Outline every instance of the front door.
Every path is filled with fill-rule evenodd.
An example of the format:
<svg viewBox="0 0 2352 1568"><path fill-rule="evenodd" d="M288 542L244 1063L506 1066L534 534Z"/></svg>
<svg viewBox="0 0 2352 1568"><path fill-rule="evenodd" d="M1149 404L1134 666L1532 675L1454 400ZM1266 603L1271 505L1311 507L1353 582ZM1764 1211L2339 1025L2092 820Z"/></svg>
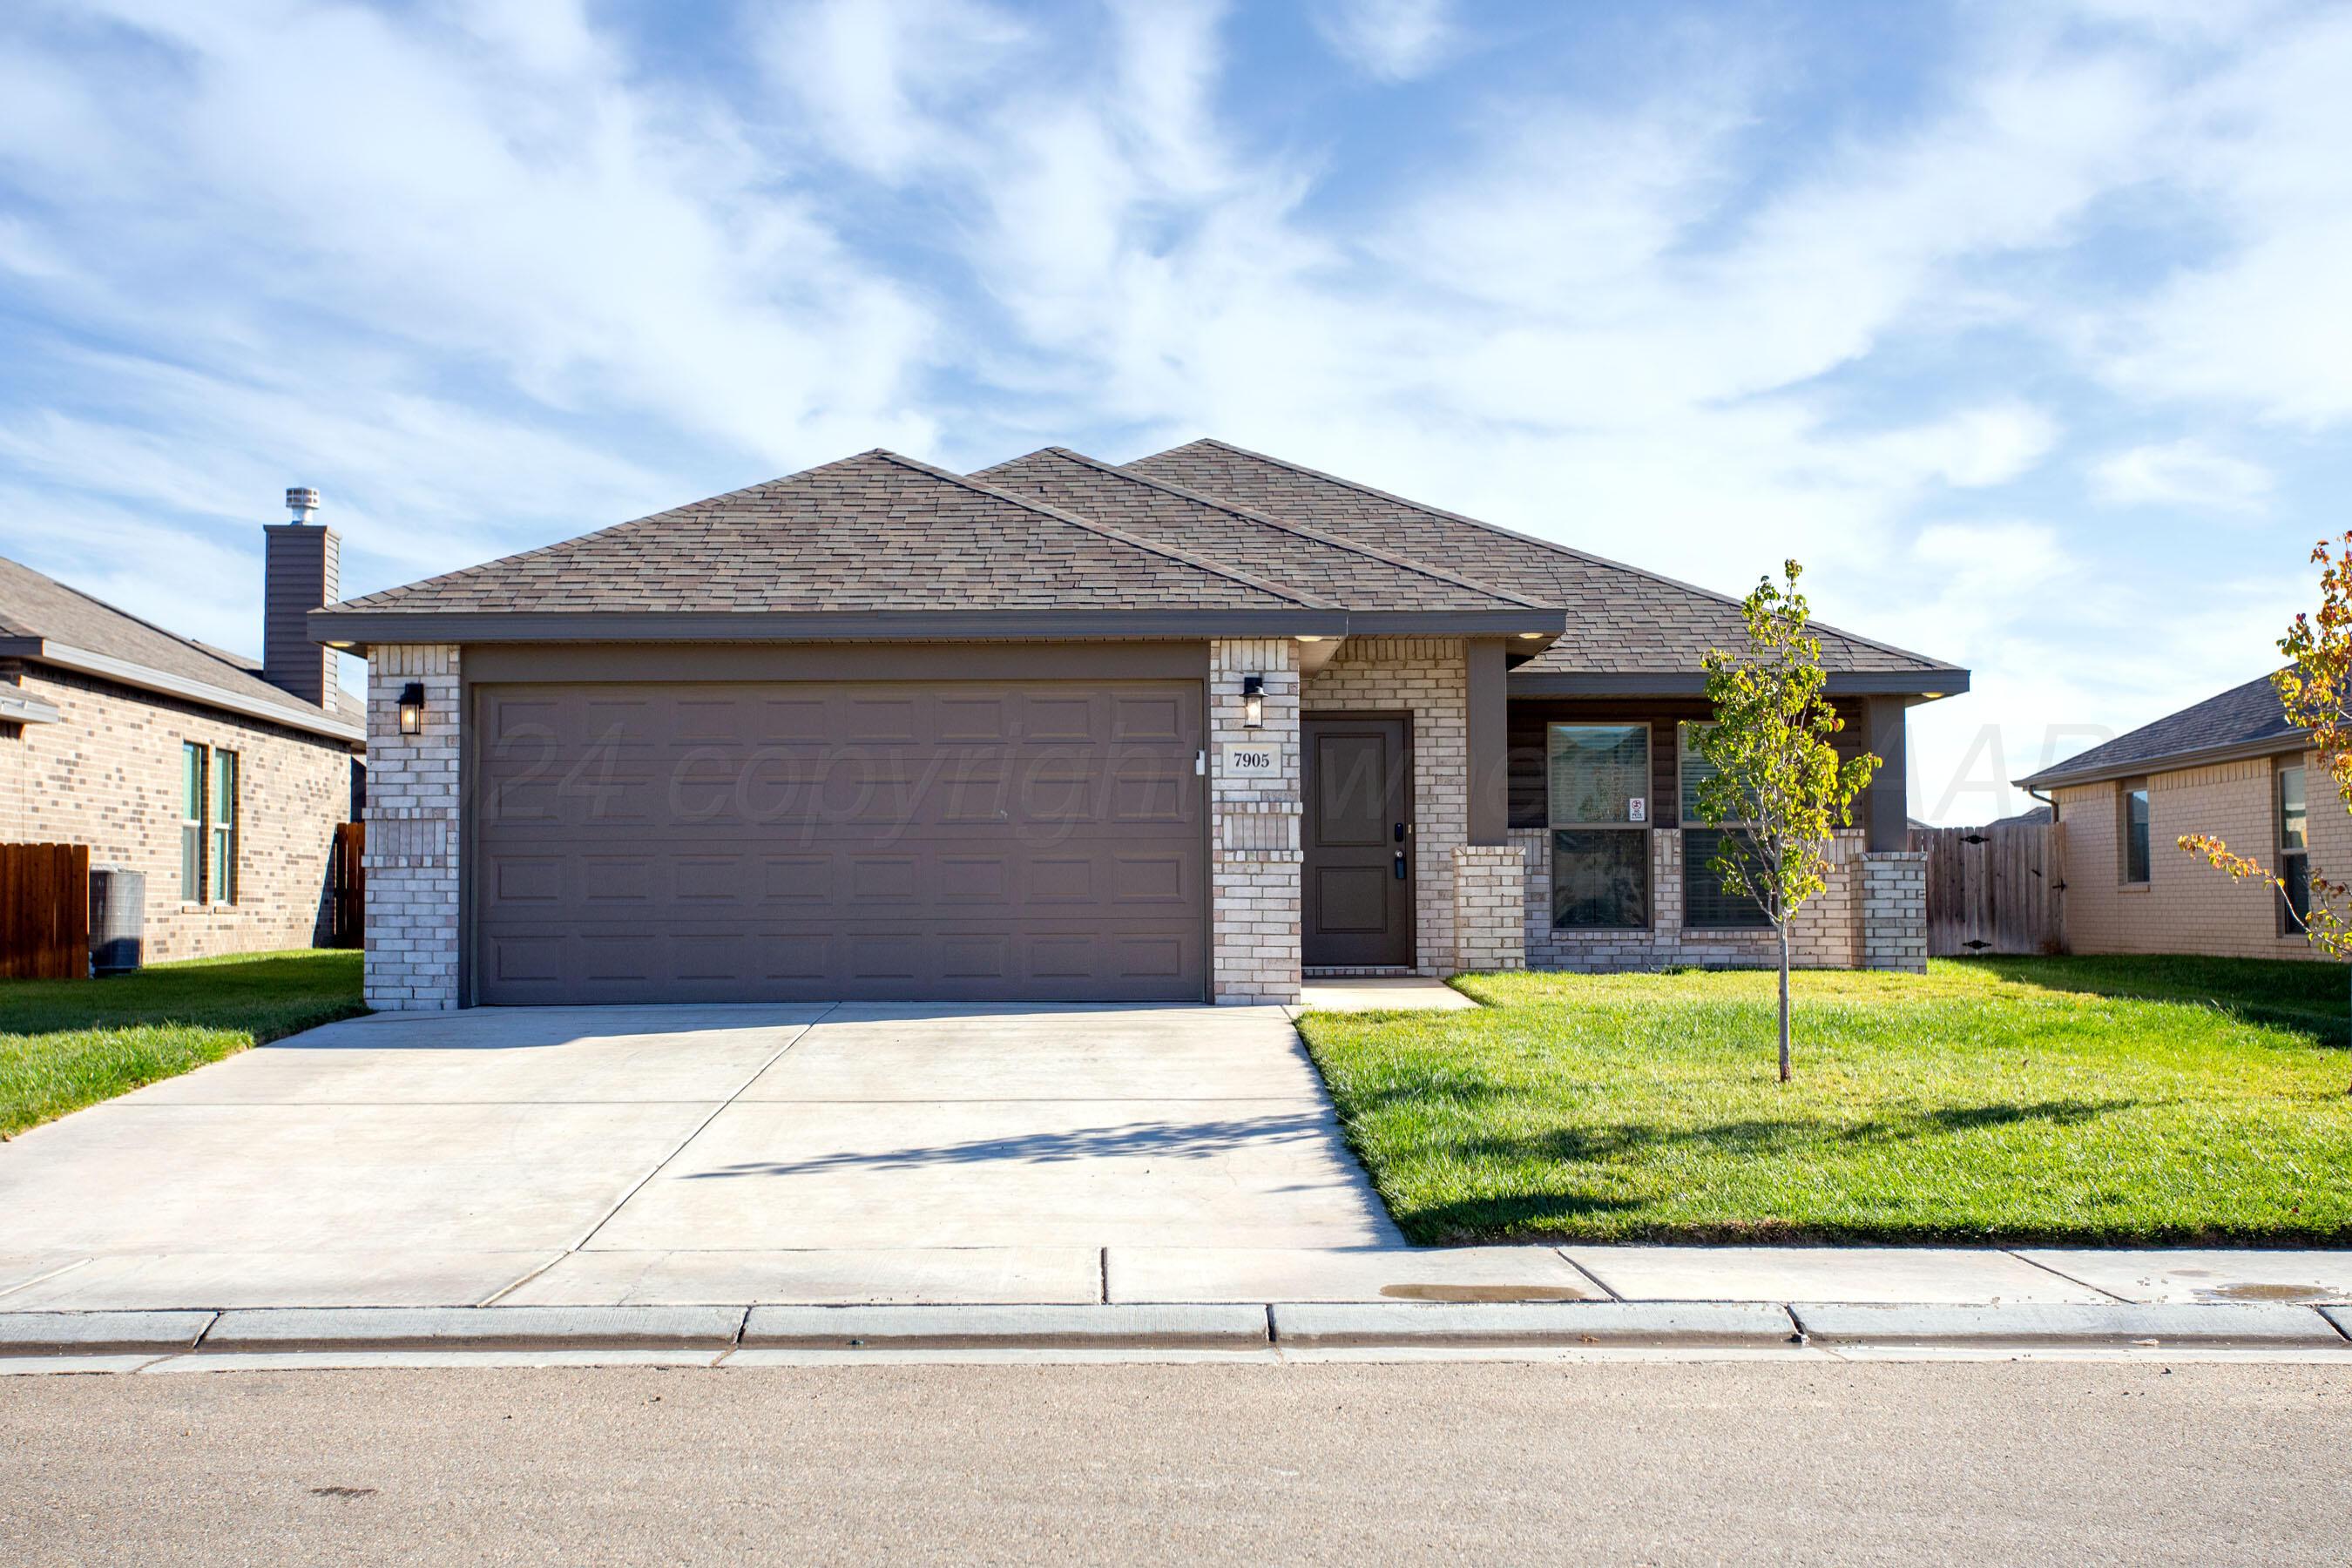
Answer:
<svg viewBox="0 0 2352 1568"><path fill-rule="evenodd" d="M1302 961L1307 967L1411 967L1414 962L1412 839L1409 721L1402 717L1308 716L1303 721L1305 816Z"/></svg>

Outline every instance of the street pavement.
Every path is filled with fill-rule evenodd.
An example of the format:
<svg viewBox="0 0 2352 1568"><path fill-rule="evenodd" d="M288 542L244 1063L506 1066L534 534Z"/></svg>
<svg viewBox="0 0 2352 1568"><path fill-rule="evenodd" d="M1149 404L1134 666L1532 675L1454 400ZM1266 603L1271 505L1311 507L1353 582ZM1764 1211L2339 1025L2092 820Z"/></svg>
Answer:
<svg viewBox="0 0 2352 1568"><path fill-rule="evenodd" d="M2352 1542L2352 1364L1505 1363L1312 1365L991 1365L265 1373L0 1379L0 1539L12 1563L857 1561L1083 1562L1596 1561L1642 1563L2342 1563Z"/></svg>

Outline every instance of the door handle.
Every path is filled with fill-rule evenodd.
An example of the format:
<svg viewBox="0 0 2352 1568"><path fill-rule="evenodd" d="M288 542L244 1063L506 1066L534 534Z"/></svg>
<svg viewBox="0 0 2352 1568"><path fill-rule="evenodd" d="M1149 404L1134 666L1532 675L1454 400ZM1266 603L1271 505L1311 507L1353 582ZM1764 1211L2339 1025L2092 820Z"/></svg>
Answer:
<svg viewBox="0 0 2352 1568"><path fill-rule="evenodd" d="M1407 879L1406 862L1404 854L1401 849L1393 855L1393 874L1396 880L1403 880Z"/></svg>

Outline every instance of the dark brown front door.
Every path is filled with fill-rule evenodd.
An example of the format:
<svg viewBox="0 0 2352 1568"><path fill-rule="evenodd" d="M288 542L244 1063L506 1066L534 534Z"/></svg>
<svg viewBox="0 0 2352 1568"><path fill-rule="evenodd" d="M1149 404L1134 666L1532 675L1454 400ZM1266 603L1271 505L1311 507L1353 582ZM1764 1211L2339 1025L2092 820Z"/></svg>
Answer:
<svg viewBox="0 0 2352 1568"><path fill-rule="evenodd" d="M1402 718L1307 717L1304 722L1306 805L1302 960L1307 967L1411 966L1414 959L1409 725Z"/></svg>
<svg viewBox="0 0 2352 1568"><path fill-rule="evenodd" d="M1197 681L977 682L484 685L474 688L472 837L467 873L473 890L474 994L481 1003L531 1004L816 1000L1202 1000L1206 984L1206 871L1197 755L1204 736Z"/></svg>

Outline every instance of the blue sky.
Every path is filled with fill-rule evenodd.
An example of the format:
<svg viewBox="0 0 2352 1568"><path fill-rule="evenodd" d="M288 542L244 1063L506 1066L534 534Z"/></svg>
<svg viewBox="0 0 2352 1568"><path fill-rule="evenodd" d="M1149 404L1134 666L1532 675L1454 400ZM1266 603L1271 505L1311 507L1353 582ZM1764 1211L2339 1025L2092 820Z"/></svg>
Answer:
<svg viewBox="0 0 2352 1568"><path fill-rule="evenodd" d="M17 0L0 18L0 550L194 637L248 647L259 636L259 534L286 484L315 484L345 539L345 589L362 593L882 445L963 468L1058 441L1118 460L1211 433L1733 593L1796 554L1823 619L1970 665L1977 689L1915 718L1915 809L1946 822L2009 809L1998 781L2267 669L2279 626L2308 595L2308 544L2352 523L2352 6L2175 0L1826 5L1317 0L1301 5L853 0L800 5Z"/></svg>

